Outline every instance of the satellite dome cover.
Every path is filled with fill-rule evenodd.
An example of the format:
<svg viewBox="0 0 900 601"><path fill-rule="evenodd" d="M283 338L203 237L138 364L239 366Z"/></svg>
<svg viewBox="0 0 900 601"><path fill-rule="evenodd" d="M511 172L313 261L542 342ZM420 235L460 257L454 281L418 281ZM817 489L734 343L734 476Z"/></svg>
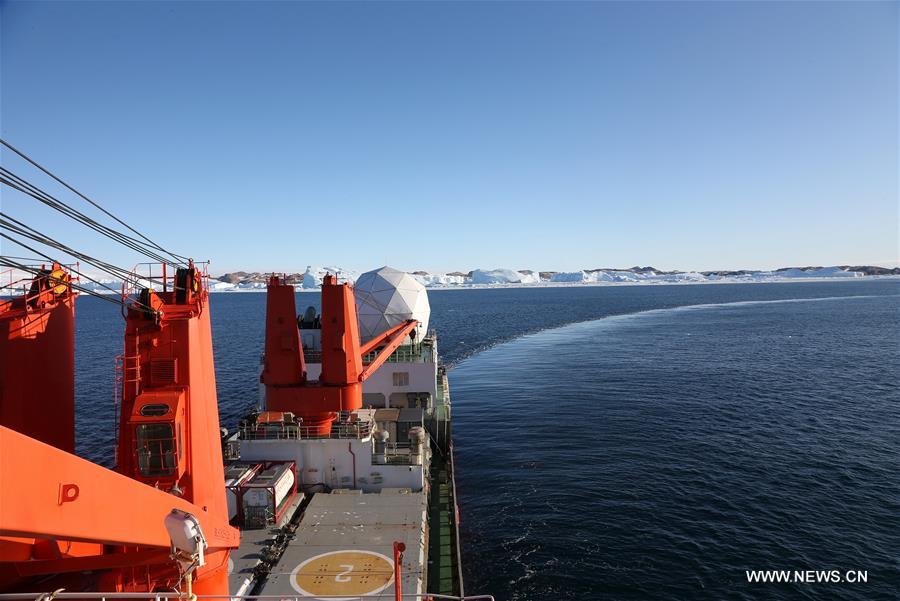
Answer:
<svg viewBox="0 0 900 601"><path fill-rule="evenodd" d="M361 340L367 341L381 333L410 319L415 319L420 322L415 341L420 342L427 332L430 313L430 307L425 287L407 273L386 266L379 269L362 274L357 280L354 288Z"/></svg>

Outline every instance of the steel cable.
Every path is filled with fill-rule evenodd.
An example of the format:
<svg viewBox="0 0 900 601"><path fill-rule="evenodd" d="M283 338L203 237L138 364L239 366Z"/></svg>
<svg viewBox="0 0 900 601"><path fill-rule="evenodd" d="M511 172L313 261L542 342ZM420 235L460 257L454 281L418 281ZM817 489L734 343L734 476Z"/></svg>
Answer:
<svg viewBox="0 0 900 601"><path fill-rule="evenodd" d="M143 281L160 284L167 285L166 280L160 280L151 276L142 276L115 265L76 250L51 238L31 227L0 211L0 228L27 238L40 244L53 248L94 266L115 278L138 285ZM172 289L183 289L173 282ZM16 240L6 237L21 246Z"/></svg>
<svg viewBox="0 0 900 601"><path fill-rule="evenodd" d="M190 259L181 255L176 254L165 249L145 235L134 228L73 187L32 159L23 152L13 146L6 141L0 138L0 144L6 147L75 194L135 234L142 238L155 249L165 253L185 263Z"/></svg>
<svg viewBox="0 0 900 601"><path fill-rule="evenodd" d="M0 182L35 199L92 229L135 251L161 263L171 263L172 261L148 249L139 241L133 238L106 226L79 212L8 170L0 166L0 173L8 177L0 177ZM184 266L180 260L175 264Z"/></svg>

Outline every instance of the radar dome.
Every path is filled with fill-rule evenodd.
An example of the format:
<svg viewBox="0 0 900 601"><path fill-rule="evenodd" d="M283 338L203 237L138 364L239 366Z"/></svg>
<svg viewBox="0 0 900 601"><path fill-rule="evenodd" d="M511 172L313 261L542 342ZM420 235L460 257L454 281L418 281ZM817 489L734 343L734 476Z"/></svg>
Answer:
<svg viewBox="0 0 900 601"><path fill-rule="evenodd" d="M425 287L408 274L389 267L382 268L362 274L356 281L354 288L361 340L367 341L381 333L410 319L418 320L420 324L416 334L416 343L426 336L430 314L430 307Z"/></svg>

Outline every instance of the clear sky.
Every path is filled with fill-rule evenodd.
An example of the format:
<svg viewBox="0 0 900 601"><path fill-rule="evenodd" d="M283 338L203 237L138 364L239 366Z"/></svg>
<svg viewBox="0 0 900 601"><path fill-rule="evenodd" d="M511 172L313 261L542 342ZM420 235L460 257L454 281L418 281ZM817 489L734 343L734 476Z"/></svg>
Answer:
<svg viewBox="0 0 900 601"><path fill-rule="evenodd" d="M442 271L500 267L554 270L641 265L687 269L745 268L898 262L898 15L898 2L708 2L272 3L4 2L0 14L0 128L3 136L166 246L213 262L212 270L302 270L308 263L358 269L390 264L400 268ZM12 191L3 191L2 209L70 244L128 266L137 260ZM2 164L17 172L27 172L5 152ZM3 254L20 253L4 243Z"/></svg>

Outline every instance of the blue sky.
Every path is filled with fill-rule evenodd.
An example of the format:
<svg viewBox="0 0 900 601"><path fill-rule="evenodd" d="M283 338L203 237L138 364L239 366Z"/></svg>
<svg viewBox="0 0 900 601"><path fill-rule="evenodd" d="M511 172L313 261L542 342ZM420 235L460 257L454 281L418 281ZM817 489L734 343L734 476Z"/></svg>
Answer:
<svg viewBox="0 0 900 601"><path fill-rule="evenodd" d="M0 126L3 136L161 243L183 253L213 260L212 271L303 269L307 264L367 268L387 263L405 269L449 270L499 267L564 270L641 264L680 269L757 268L813 264L898 264L898 2L447 3L160 3L4 2L0 11ZM138 260L15 193L3 190L3 210L55 235L60 240L127 266ZM6 152L2 164L17 172L29 173ZM20 252L4 243L4 255Z"/></svg>

